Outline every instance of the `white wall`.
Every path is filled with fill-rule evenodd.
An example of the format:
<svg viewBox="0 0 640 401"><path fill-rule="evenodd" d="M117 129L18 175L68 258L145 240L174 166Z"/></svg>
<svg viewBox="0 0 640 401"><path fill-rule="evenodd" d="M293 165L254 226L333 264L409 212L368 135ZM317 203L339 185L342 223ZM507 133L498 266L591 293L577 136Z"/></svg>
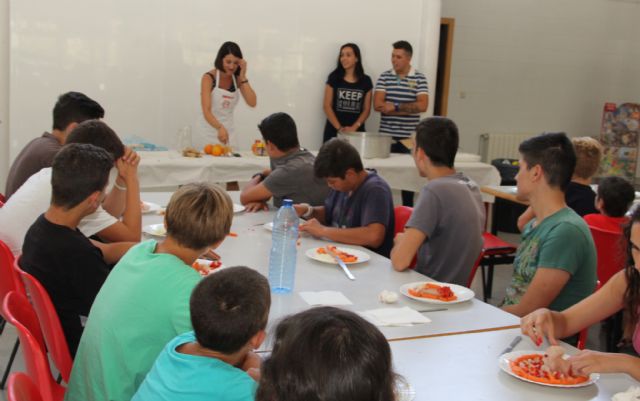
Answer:
<svg viewBox="0 0 640 401"><path fill-rule="evenodd" d="M224 2L219 0L113 0L59 1L14 0L11 5L11 159L32 138L51 126L51 109L59 93L78 89L100 102L106 109L106 120L122 136L137 135L167 146L175 146L175 134L183 125L193 124L199 111L199 84L202 73L210 69L219 46L225 39L239 42L248 63L248 76L258 96L258 108L251 109L241 103L236 110L236 131L239 135L241 147L246 149L259 135L256 126L261 119L275 111L286 111L296 119L302 144L310 148L319 148L325 119L322 109L322 99L326 77L335 66L340 45L351 40L361 46L366 71L375 81L381 72L390 68L391 43L400 39L410 40L415 48L414 65L425 72L433 88L436 72L440 0L367 0L307 2L284 0ZM375 131L378 127L379 113L372 113L366 128Z"/></svg>
<svg viewBox="0 0 640 401"><path fill-rule="evenodd" d="M4 193L5 183L9 165L8 161L9 157L9 0L0 0L0 193Z"/></svg>
<svg viewBox="0 0 640 401"><path fill-rule="evenodd" d="M455 17L455 26L449 106L449 116L457 122L462 133L461 146L465 151L478 152L478 135L484 132L538 132L553 130L562 130L573 136L598 136L604 102L640 102L640 0L444 0L442 4L442 17Z"/></svg>

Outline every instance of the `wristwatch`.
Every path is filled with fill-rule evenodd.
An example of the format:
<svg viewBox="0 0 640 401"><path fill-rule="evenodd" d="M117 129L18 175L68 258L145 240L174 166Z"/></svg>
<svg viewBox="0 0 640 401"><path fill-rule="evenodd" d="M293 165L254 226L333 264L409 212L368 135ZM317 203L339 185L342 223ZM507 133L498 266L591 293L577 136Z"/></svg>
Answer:
<svg viewBox="0 0 640 401"><path fill-rule="evenodd" d="M394 102L394 108L397 113L399 110L399 104L398 102Z"/></svg>

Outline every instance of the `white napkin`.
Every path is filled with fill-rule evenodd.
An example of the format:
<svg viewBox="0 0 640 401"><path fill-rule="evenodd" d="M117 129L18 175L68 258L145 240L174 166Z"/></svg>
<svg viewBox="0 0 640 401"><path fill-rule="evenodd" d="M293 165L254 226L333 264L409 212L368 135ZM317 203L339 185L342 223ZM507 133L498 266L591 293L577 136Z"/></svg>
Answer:
<svg viewBox="0 0 640 401"><path fill-rule="evenodd" d="M352 305L352 302L344 295L338 291L319 291L317 292L305 291L303 292L299 292L299 295L310 305L325 305L329 306L348 305Z"/></svg>
<svg viewBox="0 0 640 401"><path fill-rule="evenodd" d="M417 324L429 323L431 320L417 311L409 307L405 306L400 308L383 308L364 311L359 313L364 317L377 326L410 326Z"/></svg>
<svg viewBox="0 0 640 401"><path fill-rule="evenodd" d="M640 388L633 386L632 386L624 392L621 392L616 394L612 397L612 401L634 401L639 399L640 397Z"/></svg>

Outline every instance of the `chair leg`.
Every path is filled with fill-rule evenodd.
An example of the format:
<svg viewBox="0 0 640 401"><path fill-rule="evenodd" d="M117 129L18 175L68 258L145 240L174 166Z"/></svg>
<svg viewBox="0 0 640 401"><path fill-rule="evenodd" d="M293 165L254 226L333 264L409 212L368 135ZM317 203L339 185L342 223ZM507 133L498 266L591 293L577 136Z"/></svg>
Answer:
<svg viewBox="0 0 640 401"><path fill-rule="evenodd" d="M19 346L19 341L20 340L16 339L14 346L4 372L2 380L0 384L0 389L4 390L5 389L5 385L9 374L11 370L12 365L18 350Z"/></svg>
<svg viewBox="0 0 640 401"><path fill-rule="evenodd" d="M619 342L623 332L623 312L621 311L611 316L606 335L606 352L618 352L618 342Z"/></svg>
<svg viewBox="0 0 640 401"><path fill-rule="evenodd" d="M485 265L480 265L481 271L482 285L483 297L483 301L486 302L488 302L487 301L486 280L485 275L486 274Z"/></svg>
<svg viewBox="0 0 640 401"><path fill-rule="evenodd" d="M494 265L489 263L488 268L487 284L486 295L489 298L493 297L492 296L493 277L494 275Z"/></svg>
<svg viewBox="0 0 640 401"><path fill-rule="evenodd" d="M0 335L2 334L6 325L6 320L2 317L0 315Z"/></svg>

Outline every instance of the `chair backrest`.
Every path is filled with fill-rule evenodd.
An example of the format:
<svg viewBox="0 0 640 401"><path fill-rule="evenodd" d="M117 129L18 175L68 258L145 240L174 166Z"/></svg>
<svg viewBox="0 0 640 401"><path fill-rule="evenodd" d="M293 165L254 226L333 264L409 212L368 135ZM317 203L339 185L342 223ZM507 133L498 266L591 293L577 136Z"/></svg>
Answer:
<svg viewBox="0 0 640 401"><path fill-rule="evenodd" d="M470 276L467 283L467 288L471 288L472 283L476 274L477 270L481 263L484 256L484 251L481 250L480 254L478 256L470 273Z"/></svg>
<svg viewBox="0 0 640 401"><path fill-rule="evenodd" d="M627 250L623 234L619 232L604 230L597 227L589 226L595 245L597 253L597 276L602 285L603 285L616 273L625 267L627 256Z"/></svg>
<svg viewBox="0 0 640 401"><path fill-rule="evenodd" d="M38 388L27 374L20 372L16 372L9 377L7 387L7 401L43 401L41 394Z"/></svg>
<svg viewBox="0 0 640 401"><path fill-rule="evenodd" d="M25 294L24 286L17 273L14 268L14 256L10 249L4 242L0 240L0 301L1 303L5 295L12 291L16 291Z"/></svg>
<svg viewBox="0 0 640 401"><path fill-rule="evenodd" d="M0 192L0 207L4 206L4 203L6 203L6 197L2 194Z"/></svg>
<svg viewBox="0 0 640 401"><path fill-rule="evenodd" d="M405 226L411 215L413 210L411 207L405 206L396 206L394 209L395 224L394 231L394 237L399 233L404 231Z"/></svg>
<svg viewBox="0 0 640 401"><path fill-rule="evenodd" d="M70 353L68 345L57 313L47 291L35 277L21 269L18 265L18 260L16 260L15 267L21 276L24 282L41 326L45 342L51 358L62 377L65 382L69 382L70 375L73 362Z"/></svg>
<svg viewBox="0 0 640 401"><path fill-rule="evenodd" d="M45 347L42 339L42 335L39 331L39 326L37 317L31 305L26 297L12 290L5 298L2 305L2 313L4 318L10 323L16 327L22 348L22 352L27 372L32 380L40 390L43 401L53 401L59 398L55 394L60 392L60 386L55 381L53 377L47 360Z"/></svg>

